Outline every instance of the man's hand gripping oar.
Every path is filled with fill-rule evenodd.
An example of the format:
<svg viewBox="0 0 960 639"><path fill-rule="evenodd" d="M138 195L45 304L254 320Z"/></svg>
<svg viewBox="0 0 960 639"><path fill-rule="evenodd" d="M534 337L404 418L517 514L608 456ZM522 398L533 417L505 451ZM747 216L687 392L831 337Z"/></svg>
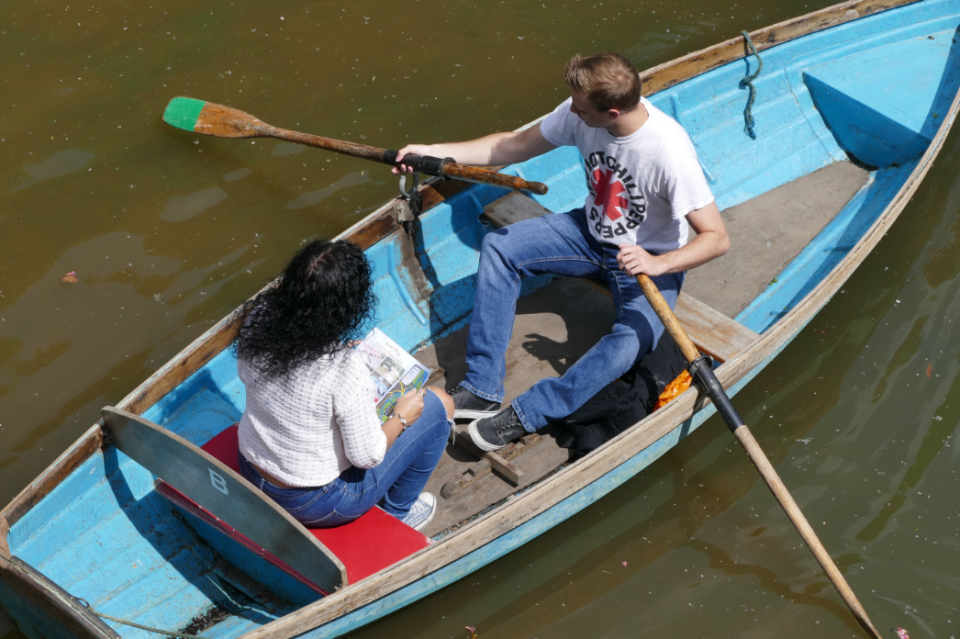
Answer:
<svg viewBox="0 0 960 639"><path fill-rule="evenodd" d="M164 113L163 120L176 128L221 138L249 138L264 137L284 140L395 166L399 165L395 151L277 128L265 123L251 115L230 107L185 97L178 97L171 100ZM427 175L438 176L491 185L514 190L525 190L542 195L547 193L548 187L540 182L529 182L518 177L480 168L458 164L449 158L438 158L426 156L405 155L402 164Z"/></svg>

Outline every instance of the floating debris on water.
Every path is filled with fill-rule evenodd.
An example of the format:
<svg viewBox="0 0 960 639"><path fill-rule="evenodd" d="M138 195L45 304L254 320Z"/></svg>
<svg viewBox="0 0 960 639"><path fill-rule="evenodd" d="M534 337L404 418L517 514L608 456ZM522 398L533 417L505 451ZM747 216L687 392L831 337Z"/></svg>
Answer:
<svg viewBox="0 0 960 639"><path fill-rule="evenodd" d="M62 282L70 284L74 284L80 282L76 276L76 271L72 271L65 274L61 279Z"/></svg>

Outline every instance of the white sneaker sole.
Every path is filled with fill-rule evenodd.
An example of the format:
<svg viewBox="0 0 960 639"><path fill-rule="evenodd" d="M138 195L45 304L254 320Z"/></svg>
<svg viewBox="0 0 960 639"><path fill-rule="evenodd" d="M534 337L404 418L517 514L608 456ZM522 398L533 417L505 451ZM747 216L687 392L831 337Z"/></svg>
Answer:
<svg viewBox="0 0 960 639"><path fill-rule="evenodd" d="M465 409L455 409L454 415L454 419L466 419L477 420L493 416L499 413L500 409L488 411Z"/></svg>
<svg viewBox="0 0 960 639"><path fill-rule="evenodd" d="M434 497L432 501L432 509L430 513L426 519L415 526L413 526L413 530L420 531L430 524L436 513L438 509L438 503Z"/></svg>
<svg viewBox="0 0 960 639"><path fill-rule="evenodd" d="M493 452L502 448L505 445L496 445L488 442L480 436L477 428L477 424L479 420L475 420L468 425L468 431L473 442L478 448L485 452Z"/></svg>

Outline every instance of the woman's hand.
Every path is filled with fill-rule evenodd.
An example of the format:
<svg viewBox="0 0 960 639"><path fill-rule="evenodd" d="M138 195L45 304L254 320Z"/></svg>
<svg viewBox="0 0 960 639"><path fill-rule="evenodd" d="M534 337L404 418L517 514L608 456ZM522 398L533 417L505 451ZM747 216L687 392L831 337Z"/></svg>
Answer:
<svg viewBox="0 0 960 639"><path fill-rule="evenodd" d="M425 390L416 390L404 394L397 402L394 408L394 412L400 415L406 420L408 425L411 424L419 418L423 411L425 394Z"/></svg>
<svg viewBox="0 0 960 639"><path fill-rule="evenodd" d="M422 414L424 405L424 397L425 390L416 390L404 394L397 402L394 406L392 412L400 416L406 421L408 426L413 424ZM391 447L397 438L403 431L403 426L399 419L395 417L390 417L383 425L382 429L387 438L387 448Z"/></svg>

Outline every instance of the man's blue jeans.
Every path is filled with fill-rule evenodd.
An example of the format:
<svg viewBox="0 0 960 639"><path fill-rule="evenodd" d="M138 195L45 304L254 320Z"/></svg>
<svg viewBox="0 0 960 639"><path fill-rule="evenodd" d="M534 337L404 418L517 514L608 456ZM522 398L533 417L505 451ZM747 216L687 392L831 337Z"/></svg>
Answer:
<svg viewBox="0 0 960 639"><path fill-rule="evenodd" d="M357 519L382 500L382 509L400 520L407 515L437 465L449 439L451 426L442 402L431 390L425 394L423 413L394 442L379 465L371 469L348 468L336 479L325 486L313 488L281 488L264 479L242 454L239 455L240 469L244 477L277 503L305 526L317 528L334 527Z"/></svg>
<svg viewBox="0 0 960 639"><path fill-rule="evenodd" d="M512 332L521 278L546 274L605 280L610 287L617 313L612 330L560 377L545 378L513 400L512 405L527 431L533 432L554 420L570 415L609 383L622 375L656 345L665 328L647 301L634 277L619 270L616 258L619 247L599 244L590 233L583 208L565 214L547 215L517 223L488 234L482 244L475 301L467 347L468 371L462 386L474 394L491 401L501 402L504 396L505 356ZM680 273L652 278L672 309L675 305L685 276Z"/></svg>

